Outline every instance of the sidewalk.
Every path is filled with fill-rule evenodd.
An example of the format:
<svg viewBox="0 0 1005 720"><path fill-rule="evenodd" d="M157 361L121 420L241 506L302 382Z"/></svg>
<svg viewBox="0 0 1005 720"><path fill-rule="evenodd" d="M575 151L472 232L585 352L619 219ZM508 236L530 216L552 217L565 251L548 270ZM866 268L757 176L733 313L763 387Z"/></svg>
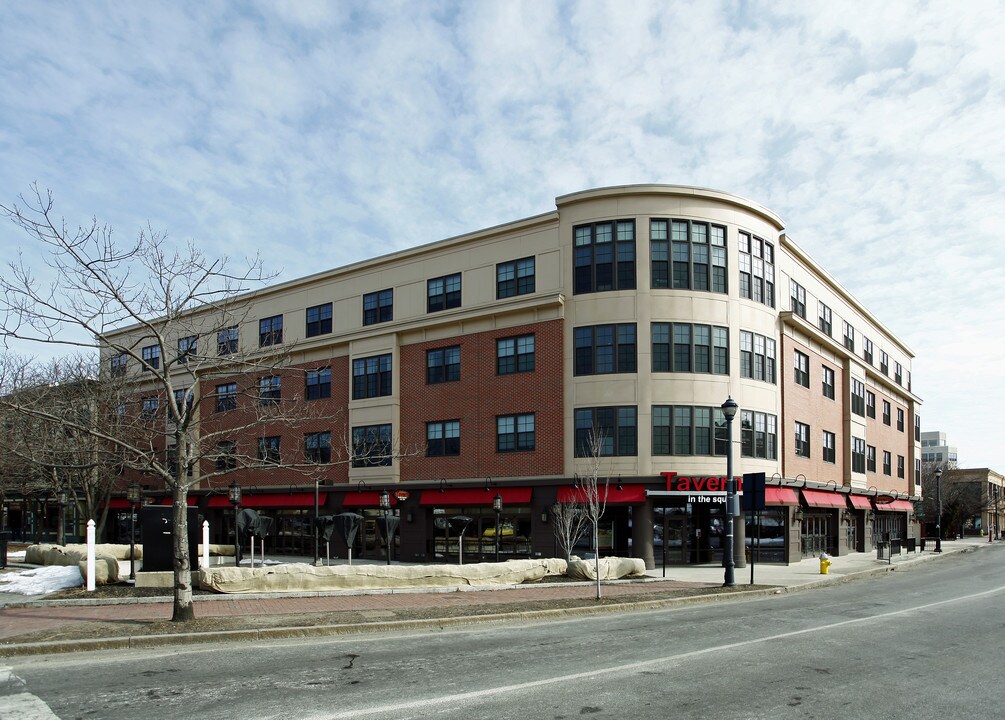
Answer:
<svg viewBox="0 0 1005 720"><path fill-rule="evenodd" d="M5 596L6 607L0 608L0 656L230 640L253 640L449 626L507 619L538 619L634 609L646 609L750 595L793 591L852 579L988 546L987 539L977 538L944 542L941 556L929 551L902 555L891 563L877 560L875 552L834 557L828 575L821 575L819 560L812 558L788 566L760 564L754 566L755 587L750 587L750 567L735 570L736 589L723 590L724 569L719 566L667 566L665 580L661 566L649 571L645 580L603 582L601 603L596 602L594 583L563 582L489 588L345 591L326 593L239 595L195 595L196 622L183 625L171 623L172 604L169 598L140 598L52 600Z"/></svg>

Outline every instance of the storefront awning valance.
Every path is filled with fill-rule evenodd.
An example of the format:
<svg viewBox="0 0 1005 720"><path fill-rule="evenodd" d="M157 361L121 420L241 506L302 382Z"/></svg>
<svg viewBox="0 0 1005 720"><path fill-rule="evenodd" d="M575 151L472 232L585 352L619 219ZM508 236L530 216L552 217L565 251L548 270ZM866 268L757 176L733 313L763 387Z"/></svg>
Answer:
<svg viewBox="0 0 1005 720"><path fill-rule="evenodd" d="M860 495L849 495L848 498L853 508L860 510L872 510L872 504L869 497Z"/></svg>
<svg viewBox="0 0 1005 720"><path fill-rule="evenodd" d="M344 494L342 506L346 508L375 508L380 507L379 499L380 495L380 491L351 491ZM389 494L390 502L390 506L396 506L398 501L393 494Z"/></svg>
<svg viewBox="0 0 1005 720"><path fill-rule="evenodd" d="M448 507L487 505L491 505L496 494L500 495L505 506L529 505L531 500L532 488L526 487L516 488L466 489L422 490L420 498L420 505L425 506Z"/></svg>
<svg viewBox="0 0 1005 720"><path fill-rule="evenodd" d="M609 485L606 490L606 504L641 504L646 502L646 486L642 485ZM557 500L561 503L575 502L582 503L586 498L582 488L568 486L559 488ZM602 500L605 496L604 493L605 489L603 485L599 483L598 492Z"/></svg>
<svg viewBox="0 0 1005 720"><path fill-rule="evenodd" d="M914 506L912 502L907 500L895 500L889 503L875 503L875 510L880 511L907 512L911 512L914 510Z"/></svg>
<svg viewBox="0 0 1005 720"><path fill-rule="evenodd" d="M187 498L187 505L191 507L197 505L198 501L198 497L189 495ZM166 497L161 499L161 505L173 505L173 497Z"/></svg>
<svg viewBox="0 0 1005 720"><path fill-rule="evenodd" d="M128 500L124 498L111 498L108 504L109 509L114 510L125 510L130 508L130 504Z"/></svg>
<svg viewBox="0 0 1005 720"><path fill-rule="evenodd" d="M314 492L296 492L294 493L275 493L247 494L242 497L240 507L245 508L281 508L314 507ZM227 496L221 495L215 495L209 498L208 507L214 508L225 507L232 507ZM326 502L327 493L320 493L318 497L319 506Z"/></svg>
<svg viewBox="0 0 1005 720"><path fill-rule="evenodd" d="M844 495L828 491L804 489L801 491L803 499L809 507L826 508L847 508L847 503Z"/></svg>
<svg viewBox="0 0 1005 720"><path fill-rule="evenodd" d="M791 488L767 486L765 488L765 505L789 505L794 506L799 504L798 496L795 489Z"/></svg>

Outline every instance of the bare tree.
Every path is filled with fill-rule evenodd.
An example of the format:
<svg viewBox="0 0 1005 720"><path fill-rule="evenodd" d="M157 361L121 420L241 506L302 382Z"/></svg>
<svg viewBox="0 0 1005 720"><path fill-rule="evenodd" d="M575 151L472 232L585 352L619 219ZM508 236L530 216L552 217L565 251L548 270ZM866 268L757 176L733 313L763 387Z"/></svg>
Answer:
<svg viewBox="0 0 1005 720"><path fill-rule="evenodd" d="M606 435L602 430L591 429L583 441L582 452L588 462L586 472L575 476L574 491L570 499L552 505L553 527L557 540L566 560L570 558L573 549L586 533L587 529L591 529L596 578L596 597L600 600L601 592L599 561L599 523L606 509L609 481L609 477L601 477L600 470L605 450Z"/></svg>
<svg viewBox="0 0 1005 720"><path fill-rule="evenodd" d="M164 236L147 228L132 245L120 246L109 227L96 223L72 231L54 214L52 196L33 186L31 195L3 211L34 243L30 257L41 255L53 279L43 283L22 255L0 279L0 332L6 337L45 345L98 350L101 367L94 382L124 388L123 402L102 408L86 422L66 417L41 404L13 401L22 395L1 391L0 408L27 415L65 431L87 435L126 473L152 479L171 491L173 502L174 621L193 620L191 564L188 541L188 490L196 483L220 488L221 478L236 471L263 472L281 466L301 473L307 482L313 482L320 458L306 451L280 454L276 446L241 447L231 438L245 436L254 428L265 439L322 419L334 423L340 436L345 437L344 407L308 401L303 391L276 394L283 377L300 376L294 386L303 390L306 370L291 367L296 345L282 342L281 335L262 339L263 348L242 349L237 330L251 306L245 291L268 280L259 257L249 259L237 273L228 270L228 258L208 259L190 242L183 250L172 249ZM359 462L360 452L348 452L335 462ZM400 447L382 450L397 456ZM202 412L203 403L216 405Z"/></svg>

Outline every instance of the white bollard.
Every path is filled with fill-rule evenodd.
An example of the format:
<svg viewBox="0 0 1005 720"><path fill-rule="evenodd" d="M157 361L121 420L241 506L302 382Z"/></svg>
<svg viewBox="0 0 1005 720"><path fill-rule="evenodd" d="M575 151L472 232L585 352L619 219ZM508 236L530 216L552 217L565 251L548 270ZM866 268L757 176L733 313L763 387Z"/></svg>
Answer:
<svg viewBox="0 0 1005 720"><path fill-rule="evenodd" d="M209 525L208 521L204 521L202 527L202 544L203 548L202 555L202 566L205 570L209 568Z"/></svg>
<svg viewBox="0 0 1005 720"><path fill-rule="evenodd" d="M95 579L95 521L92 519L87 522L86 540L87 544L86 576L86 591L94 591L96 586Z"/></svg>

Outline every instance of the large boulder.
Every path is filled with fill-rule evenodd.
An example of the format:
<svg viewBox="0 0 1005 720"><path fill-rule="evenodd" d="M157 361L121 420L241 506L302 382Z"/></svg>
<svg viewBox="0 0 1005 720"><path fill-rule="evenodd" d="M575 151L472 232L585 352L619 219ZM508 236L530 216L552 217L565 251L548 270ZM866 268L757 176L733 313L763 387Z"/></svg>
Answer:
<svg viewBox="0 0 1005 720"><path fill-rule="evenodd" d="M553 559L532 560L512 560L500 563L479 563L464 565L346 565L318 567L306 564L277 565L258 568L215 566L201 570L199 574L201 587L221 593L294 592L371 588L465 587L513 584L566 574L565 560Z"/></svg>
<svg viewBox="0 0 1005 720"><path fill-rule="evenodd" d="M599 560L599 572L601 580L611 580L634 577L642 577L646 575L645 560L638 558L606 557ZM573 578L587 580L597 580L595 560L582 560L574 557L568 564L567 575Z"/></svg>

